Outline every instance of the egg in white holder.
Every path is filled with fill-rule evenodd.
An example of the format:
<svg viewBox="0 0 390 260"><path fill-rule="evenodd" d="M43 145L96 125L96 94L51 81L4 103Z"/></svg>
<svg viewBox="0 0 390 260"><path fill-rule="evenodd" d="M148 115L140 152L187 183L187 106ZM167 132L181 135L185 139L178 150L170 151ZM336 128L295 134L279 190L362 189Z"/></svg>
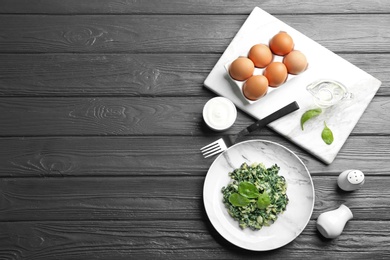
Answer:
<svg viewBox="0 0 390 260"><path fill-rule="evenodd" d="M251 104L255 103L259 100L261 99L261 98L257 100L251 100L245 97L243 93L243 87L245 83L245 81L239 81L232 78L229 73L229 68L231 64L235 59L230 61L224 65L225 68L229 78L240 91L241 94L248 103ZM283 87L284 84L281 85L277 87L273 87L269 86L266 95L268 95L273 92L278 90L278 89ZM265 68L261 68L255 67L253 75L263 75ZM274 55L272 62L283 62L283 56ZM288 74L285 82L289 81L290 80L295 77L300 76L298 75ZM241 55L239 56L243 56L245 55Z"/></svg>

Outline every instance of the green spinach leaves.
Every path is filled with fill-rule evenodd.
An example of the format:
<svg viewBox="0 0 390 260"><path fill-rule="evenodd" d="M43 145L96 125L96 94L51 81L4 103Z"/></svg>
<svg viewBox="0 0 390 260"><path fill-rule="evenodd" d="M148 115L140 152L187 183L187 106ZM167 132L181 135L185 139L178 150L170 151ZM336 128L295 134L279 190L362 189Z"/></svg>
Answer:
<svg viewBox="0 0 390 260"><path fill-rule="evenodd" d="M322 113L322 109L320 108L315 108L317 109L312 109L305 112L301 117L301 129L304 130L304 126L305 122L315 117L316 117ZM324 127L321 134L322 140L328 145L332 144L334 140L333 132L331 130L326 124L325 120L324 123Z"/></svg>
<svg viewBox="0 0 390 260"><path fill-rule="evenodd" d="M244 181L245 182L240 182L238 188L238 193L232 193L229 197L229 201L232 205L237 206L247 206L252 201L249 199L257 199L257 206L259 209L263 209L268 208L266 207L270 205L270 198L268 194L266 192L260 193L256 187L253 183Z"/></svg>
<svg viewBox="0 0 390 260"><path fill-rule="evenodd" d="M324 122L324 128L321 135L324 142L329 145L332 144L332 143L334 139L332 131L330 130L326 124L326 122Z"/></svg>
<svg viewBox="0 0 390 260"><path fill-rule="evenodd" d="M317 116L322 113L322 109L320 108L315 108L317 109L312 109L307 111L302 115L301 120L301 129L304 130L304 123L310 119L316 116Z"/></svg>

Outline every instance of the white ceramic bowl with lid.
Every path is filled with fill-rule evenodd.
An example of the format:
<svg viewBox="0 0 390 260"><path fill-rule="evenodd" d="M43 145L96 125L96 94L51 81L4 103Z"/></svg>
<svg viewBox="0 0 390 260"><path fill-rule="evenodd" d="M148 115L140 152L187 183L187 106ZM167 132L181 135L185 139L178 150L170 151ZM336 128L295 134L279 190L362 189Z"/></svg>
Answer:
<svg viewBox="0 0 390 260"><path fill-rule="evenodd" d="M235 106L232 101L226 98L222 97L216 97L211 99L204 105L203 112L203 118L206 124L212 129L216 131L221 131L226 130L231 127L234 123L236 119L237 115L237 111Z"/></svg>

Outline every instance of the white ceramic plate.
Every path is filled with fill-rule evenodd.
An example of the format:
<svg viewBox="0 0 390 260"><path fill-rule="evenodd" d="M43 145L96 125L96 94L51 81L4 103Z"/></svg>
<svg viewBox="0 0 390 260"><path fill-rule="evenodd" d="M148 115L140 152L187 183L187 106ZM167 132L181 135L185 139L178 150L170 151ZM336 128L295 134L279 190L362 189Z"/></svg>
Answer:
<svg viewBox="0 0 390 260"><path fill-rule="evenodd" d="M205 179L203 194L203 198L206 212L214 228L227 240L237 246L245 249L257 251L263 251L275 249L283 246L295 239L304 229L311 217L314 205L315 196L313 183L309 171L301 160L291 151L285 147L277 143L263 140L252 140L239 143L231 147L217 157L210 167ZM228 173L241 166L245 161L247 164L258 163L262 163L268 168L276 163L280 168L279 174L285 177L287 184L287 193L289 200L286 211L279 215L277 220L270 226L257 231L250 230L249 228L243 229L239 227L238 222L229 215L222 200L223 196L221 191L222 187L226 186L232 181Z"/></svg>

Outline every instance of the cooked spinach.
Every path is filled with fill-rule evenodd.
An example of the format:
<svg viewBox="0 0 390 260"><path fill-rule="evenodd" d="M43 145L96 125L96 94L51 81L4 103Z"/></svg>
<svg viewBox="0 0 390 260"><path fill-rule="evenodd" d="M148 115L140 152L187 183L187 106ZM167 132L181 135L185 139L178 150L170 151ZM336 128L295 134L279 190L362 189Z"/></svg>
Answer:
<svg viewBox="0 0 390 260"><path fill-rule="evenodd" d="M223 201L230 215L239 222L239 226L244 229L248 227L254 230L258 230L265 226L271 225L277 219L277 215L285 211L288 203L288 198L286 193L287 185L285 178L278 174L280 169L276 164L268 168L261 164L253 164L249 167L245 162L241 166L228 174L232 178L232 182L222 189Z"/></svg>

